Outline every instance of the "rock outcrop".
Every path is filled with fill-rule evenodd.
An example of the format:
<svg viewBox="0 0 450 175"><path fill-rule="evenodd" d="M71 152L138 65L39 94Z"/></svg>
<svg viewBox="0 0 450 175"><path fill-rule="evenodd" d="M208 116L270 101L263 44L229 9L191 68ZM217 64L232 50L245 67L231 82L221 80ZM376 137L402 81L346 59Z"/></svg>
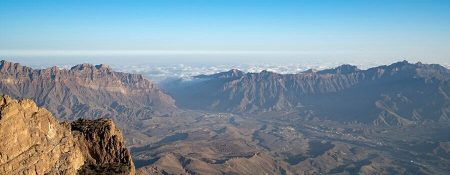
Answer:
<svg viewBox="0 0 450 175"><path fill-rule="evenodd" d="M86 161L86 163L80 171L83 174L100 174L103 172L122 172L129 172L134 175L134 167L130 153L124 144L124 139L122 134L119 129L116 128L112 120L106 119L88 120L80 119L69 124L73 135L81 150Z"/></svg>
<svg viewBox="0 0 450 175"><path fill-rule="evenodd" d="M43 108L38 107L32 100L25 99L17 101L8 96L0 96L0 174L84 174L88 173L103 174L134 174L134 166L129 152L125 147L121 132L115 126L111 120L104 119L100 119L92 121L88 120L80 120L70 123L60 123L54 118L50 112Z"/></svg>

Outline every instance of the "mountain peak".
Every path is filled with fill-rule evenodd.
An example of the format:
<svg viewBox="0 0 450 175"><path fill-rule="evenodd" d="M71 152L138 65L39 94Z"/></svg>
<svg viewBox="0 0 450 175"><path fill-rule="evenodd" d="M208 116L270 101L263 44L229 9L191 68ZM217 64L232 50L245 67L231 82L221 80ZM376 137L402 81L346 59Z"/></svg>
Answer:
<svg viewBox="0 0 450 175"><path fill-rule="evenodd" d="M310 68L312 69L309 69L305 71L301 72L302 73L315 73L319 71L315 69Z"/></svg>
<svg viewBox="0 0 450 175"><path fill-rule="evenodd" d="M9 67L13 65L20 66L20 64L19 63L15 63L4 60L1 60L0 62L0 66L1 68L5 67Z"/></svg>
<svg viewBox="0 0 450 175"><path fill-rule="evenodd" d="M274 72L266 70L262 70L259 74L263 76L267 77L277 74Z"/></svg>
<svg viewBox="0 0 450 175"><path fill-rule="evenodd" d="M232 69L228 71L227 74L233 77L240 76L241 76L245 73L237 69Z"/></svg>
<svg viewBox="0 0 450 175"><path fill-rule="evenodd" d="M19 63L15 63L4 60L3 60L1 61L0 62L0 71L5 72L13 72L30 71L33 69L20 65Z"/></svg>
<svg viewBox="0 0 450 175"><path fill-rule="evenodd" d="M394 63L389 66L393 67L400 67L413 65L415 64L412 64L405 60L401 61ZM420 65L421 63L420 64L418 63L417 65Z"/></svg>
<svg viewBox="0 0 450 175"><path fill-rule="evenodd" d="M111 69L109 65L103 64L98 65L94 66L98 69L103 70L107 70Z"/></svg>
<svg viewBox="0 0 450 175"><path fill-rule="evenodd" d="M357 66L346 64L344 64L342 65L332 69L328 69L320 71L317 73L324 74L347 74L359 71L359 68L358 70Z"/></svg>
<svg viewBox="0 0 450 175"><path fill-rule="evenodd" d="M194 76L197 78L235 78L243 76L245 73L237 69L231 69L231 70L224 72L222 72L210 75L204 75Z"/></svg>
<svg viewBox="0 0 450 175"><path fill-rule="evenodd" d="M87 69L92 70L111 70L110 66L105 64L96 65L85 63L81 64L79 64L74 66L69 70L83 70Z"/></svg>
<svg viewBox="0 0 450 175"><path fill-rule="evenodd" d="M82 63L84 64L79 64L72 67L71 70L79 70L90 69L94 68L94 65L86 63Z"/></svg>
<svg viewBox="0 0 450 175"><path fill-rule="evenodd" d="M0 64L4 65L2 64L15 64L6 60L1 60L0 63Z"/></svg>

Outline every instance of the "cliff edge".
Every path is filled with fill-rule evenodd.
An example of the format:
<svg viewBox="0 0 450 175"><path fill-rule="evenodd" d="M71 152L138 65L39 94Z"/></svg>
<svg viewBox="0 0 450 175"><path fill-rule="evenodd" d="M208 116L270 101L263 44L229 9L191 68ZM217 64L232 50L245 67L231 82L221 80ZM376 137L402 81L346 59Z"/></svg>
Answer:
<svg viewBox="0 0 450 175"><path fill-rule="evenodd" d="M60 124L50 112L43 108L38 107L31 99L15 100L8 96L0 96L0 174L85 174L89 173L100 174L134 174L135 170L130 154L124 145L124 140L121 132L117 129L112 121L107 119L87 120L79 120L69 123L65 122Z"/></svg>

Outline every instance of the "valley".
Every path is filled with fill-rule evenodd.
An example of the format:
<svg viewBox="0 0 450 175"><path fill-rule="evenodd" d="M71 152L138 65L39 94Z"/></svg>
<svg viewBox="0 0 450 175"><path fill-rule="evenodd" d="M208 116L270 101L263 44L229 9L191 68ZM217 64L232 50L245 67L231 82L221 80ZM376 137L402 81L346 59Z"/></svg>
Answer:
<svg viewBox="0 0 450 175"><path fill-rule="evenodd" d="M316 174L320 173L329 174L368 174L382 172L393 174L441 174L450 171L448 153L439 154L439 144L448 143L448 132L450 128L450 123L446 122L406 127L377 126L362 124L344 124L336 122L320 120L315 121L295 120L299 117L292 113L278 116L274 113L251 116L243 116L226 113L207 113L195 111L189 119L183 118L184 122L172 122L174 118L155 118L158 122L152 123L167 123L167 125L152 126L149 130L156 129L166 132L153 135L154 141L148 145L140 146L132 146L131 150L138 170L144 172L172 173L176 174L183 173L218 174L222 172L233 173L242 173L248 170L256 170L263 174ZM263 169L255 169L255 165L265 165Z"/></svg>
<svg viewBox="0 0 450 175"><path fill-rule="evenodd" d="M0 175L450 175L450 0L177 0L0 0Z"/></svg>
<svg viewBox="0 0 450 175"><path fill-rule="evenodd" d="M211 75L199 75L188 81L178 80L157 84L139 74L116 72L106 65L79 64L67 70L54 67L43 69L34 69L15 63L0 61L0 92L17 99L30 98L40 107L46 107L61 123L88 119L107 118L112 120L124 135L124 143L130 152L137 174L448 174L450 170L450 97L450 71L442 66L418 63L412 64L405 61L363 70L349 65L318 71L309 71L296 74L281 74L265 71L258 73L245 73L235 69ZM90 167L81 170L88 172L104 170ZM93 139L91 144L96 144L98 140Z"/></svg>

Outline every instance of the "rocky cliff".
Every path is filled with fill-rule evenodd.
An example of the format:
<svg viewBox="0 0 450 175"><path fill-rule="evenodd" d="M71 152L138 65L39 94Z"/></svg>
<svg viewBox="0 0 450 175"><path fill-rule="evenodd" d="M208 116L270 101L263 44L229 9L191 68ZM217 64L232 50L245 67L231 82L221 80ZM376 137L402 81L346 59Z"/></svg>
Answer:
<svg viewBox="0 0 450 175"><path fill-rule="evenodd" d="M77 65L68 70L55 67L44 69L34 69L15 63L4 61L0 61L0 93L16 98L29 98L35 101L39 106L43 106L56 115L57 118L65 120L74 120L89 117L93 119L100 117L112 118L116 123L129 125L132 122L142 119L146 119L152 116L165 114L175 110L174 100L163 92L152 82L141 75L117 72L113 71L108 65L99 65L83 64Z"/></svg>
<svg viewBox="0 0 450 175"><path fill-rule="evenodd" d="M27 99L18 101L6 96L0 96L0 174L85 174L89 173L102 174L134 174L134 166L129 151L125 148L122 134L115 126L111 120L104 119L92 120L80 120L70 123L60 123L54 118L50 112L43 108L38 107L33 101Z"/></svg>

